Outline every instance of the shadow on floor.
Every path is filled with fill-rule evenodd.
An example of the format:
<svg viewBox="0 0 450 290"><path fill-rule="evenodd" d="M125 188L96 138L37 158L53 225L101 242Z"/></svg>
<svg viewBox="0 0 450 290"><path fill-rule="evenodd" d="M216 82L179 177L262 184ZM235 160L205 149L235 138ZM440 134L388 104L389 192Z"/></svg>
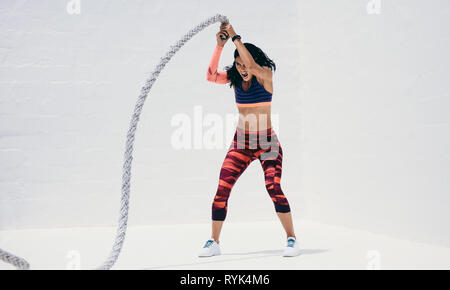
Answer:
<svg viewBox="0 0 450 290"><path fill-rule="evenodd" d="M196 265L226 262L248 260L265 258L269 257L278 256L282 257L283 250L264 250L260 251L249 252L245 252L235 253L237 252L229 253L222 253L222 255L214 257L207 257L197 258L200 260L205 260L201 262L192 263L178 264L167 265L152 267L145 268L142 270L148 270L168 268ZM288 257L291 258L297 258L303 255L320 254L328 251L328 249L302 249L300 255L296 257ZM249 256L247 257L238 257L230 259L216 259L224 256ZM251 256L256 255L258 256Z"/></svg>
<svg viewBox="0 0 450 290"><path fill-rule="evenodd" d="M283 252L283 250L264 250L260 251L251 252L233 253L226 253L222 254L222 256L233 255L245 255L264 254L269 254L269 256L276 256L280 255L281 256ZM301 255L307 255L320 253L328 251L327 249L301 249Z"/></svg>

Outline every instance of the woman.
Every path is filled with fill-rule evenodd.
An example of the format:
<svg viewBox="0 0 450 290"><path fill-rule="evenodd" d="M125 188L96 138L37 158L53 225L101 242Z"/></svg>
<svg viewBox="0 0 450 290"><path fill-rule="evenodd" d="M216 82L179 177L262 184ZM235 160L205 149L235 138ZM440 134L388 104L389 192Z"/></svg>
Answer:
<svg viewBox="0 0 450 290"><path fill-rule="evenodd" d="M231 24L221 24L220 31L216 34L217 42L207 73L207 80L219 84L225 84L230 83L230 87L234 87L236 103L240 114L234 138L230 146L221 168L218 188L212 206L212 234L199 253L199 257L205 257L220 255L219 235L226 216L228 200L232 188L238 178L253 160L258 159L263 167L266 188L273 202L278 216L286 232L287 244L282 256L295 256L299 254L299 248L294 231L293 224L288 201L281 190L280 181L282 169L282 149L276 134L272 128L270 116L272 94L273 90L272 79L272 70L276 69L274 62L259 48L249 43L242 43L239 36L235 32ZM230 37L236 46L233 65L220 72L217 71L219 59L224 45Z"/></svg>

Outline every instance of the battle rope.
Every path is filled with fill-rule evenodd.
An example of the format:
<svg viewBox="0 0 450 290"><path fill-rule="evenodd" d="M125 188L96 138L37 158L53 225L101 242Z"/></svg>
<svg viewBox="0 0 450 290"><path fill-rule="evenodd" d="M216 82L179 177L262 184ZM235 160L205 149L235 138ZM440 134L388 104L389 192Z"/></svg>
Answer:
<svg viewBox="0 0 450 290"><path fill-rule="evenodd" d="M18 269L26 270L30 268L30 266L28 262L22 258L14 255L8 252L1 249L0 250L0 259L5 262L8 263L12 264L14 266Z"/></svg>
<svg viewBox="0 0 450 290"><path fill-rule="evenodd" d="M115 264L121 251L125 238L127 227L129 203L130 191L131 165L133 159L132 155L135 132L144 103L151 88L162 70L176 52L189 40L196 34L210 25L217 22L225 23L229 23L227 17L219 14L217 14L196 26L186 34L174 45L170 49L165 56L161 58L159 63L151 75L145 83L138 98L132 117L127 135L126 147L125 149L122 182L122 190L120 212L119 221L115 241L109 256L101 266L96 269L101 270L108 270ZM0 249L0 259L15 266L17 269L29 269L30 265L26 260Z"/></svg>

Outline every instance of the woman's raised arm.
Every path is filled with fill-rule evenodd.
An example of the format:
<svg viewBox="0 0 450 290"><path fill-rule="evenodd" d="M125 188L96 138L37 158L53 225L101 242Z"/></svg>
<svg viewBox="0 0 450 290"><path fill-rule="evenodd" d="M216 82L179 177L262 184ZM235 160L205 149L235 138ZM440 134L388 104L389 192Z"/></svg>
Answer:
<svg viewBox="0 0 450 290"><path fill-rule="evenodd" d="M226 71L224 71L218 72L217 70L220 57L223 47L219 45L216 45L215 49L208 68L207 73L207 79L208 81L220 84L225 84L229 82Z"/></svg>
<svg viewBox="0 0 450 290"><path fill-rule="evenodd" d="M220 57L223 47L228 40L229 39L228 34L225 30L225 24L222 24L219 31L216 35L217 44L210 62L207 73L207 80L213 82L220 84L225 84L229 82L226 71L217 72L218 65Z"/></svg>

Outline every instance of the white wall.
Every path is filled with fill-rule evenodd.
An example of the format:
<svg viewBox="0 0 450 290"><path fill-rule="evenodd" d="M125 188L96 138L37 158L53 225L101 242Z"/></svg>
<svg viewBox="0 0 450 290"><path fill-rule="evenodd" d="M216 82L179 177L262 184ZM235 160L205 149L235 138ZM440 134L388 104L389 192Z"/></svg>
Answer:
<svg viewBox="0 0 450 290"><path fill-rule="evenodd" d="M301 52L300 68L301 128L302 133L301 152L301 191L305 196L305 215L309 218L359 228L409 239L437 243L450 246L450 148L450 58L448 53L450 46L450 3L446 1L396 1L381 1L380 14L367 14L366 5L369 1L326 1L326 6L319 3L325 1L305 1L300 4L299 48Z"/></svg>
<svg viewBox="0 0 450 290"><path fill-rule="evenodd" d="M449 181L450 140L448 131L449 87L449 4L445 1L381 1L380 14L367 14L367 1L228 1L227 5L217 1L81 1L81 14L69 15L66 10L67 1L0 1L0 54L0 229L15 228L107 225L116 224L119 204L124 146L131 114L143 83L166 50L191 28L216 13L227 15L244 42L251 42L262 48L277 64L274 80L273 114L279 117L278 133L284 152L282 187L291 204L294 218L306 218L450 246ZM142 113L136 136L132 174L130 224L193 223L209 221L211 203L217 187L219 171L233 132L225 131L223 145L220 149L174 150L170 138L175 129L171 124L171 119L183 113L193 118L195 106L201 106L203 114L237 114L231 88L206 82L205 74L215 43L218 23L198 34L175 55L154 84ZM265 191L261 166L255 161L240 178L231 195L227 221L276 220L272 203ZM227 43L218 68L232 63L233 44Z"/></svg>
<svg viewBox="0 0 450 290"><path fill-rule="evenodd" d="M225 6L220 1L90 1L82 0L80 14L69 15L66 11L66 1L2 1L0 10L2 47L1 78L0 165L0 228L57 227L72 226L109 225L117 223L122 177L123 153L129 124L136 100L145 81L166 51L194 26L218 13L228 16L235 29L245 42L251 42L262 48L277 63L273 113L278 114L291 106L282 99L294 99L298 91L298 17L295 0L279 3L252 1ZM171 120L182 113L194 119L194 109L199 105L203 114L215 114L222 118L237 115L232 88L206 82L206 71L216 43L217 23L195 36L175 55L154 84L143 110L136 135L132 173L130 224L142 224L207 222L211 217L211 206L217 187L220 168L235 131L225 131L223 145L219 149L175 150L171 144L171 136L177 127L171 126ZM228 220L272 220L276 217L272 202L265 189L261 166L255 161L237 183L230 201ZM294 206L302 204L298 184L296 166L298 142L288 142L289 138L299 138L294 135L285 140L286 162L285 189ZM223 52L219 68L232 64L234 47L230 40ZM285 112L282 122L295 121L299 116ZM255 12L252 17L246 12L251 10ZM279 133L280 139L284 137L282 129ZM238 4L244 9L235 9Z"/></svg>

